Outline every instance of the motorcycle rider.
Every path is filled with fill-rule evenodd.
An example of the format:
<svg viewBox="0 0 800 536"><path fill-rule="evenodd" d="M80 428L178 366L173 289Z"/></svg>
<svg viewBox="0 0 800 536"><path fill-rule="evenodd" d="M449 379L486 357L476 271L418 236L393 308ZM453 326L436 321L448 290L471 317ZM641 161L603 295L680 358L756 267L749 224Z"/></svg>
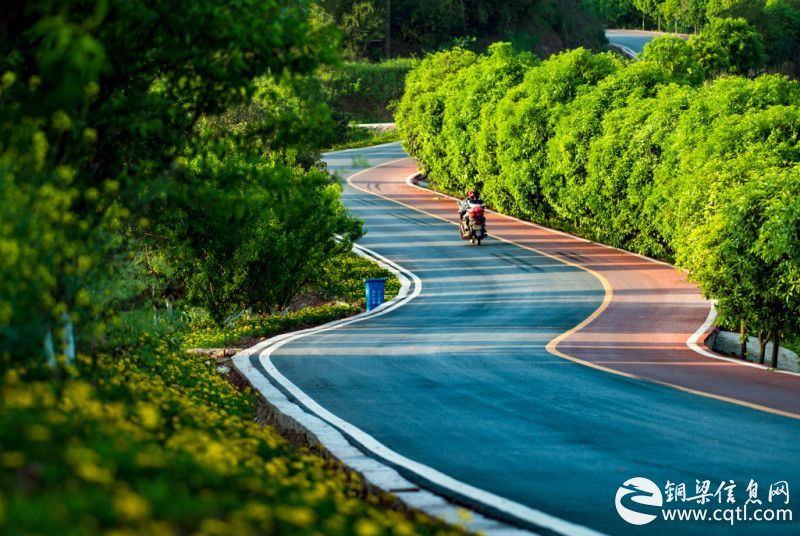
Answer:
<svg viewBox="0 0 800 536"><path fill-rule="evenodd" d="M484 204L479 195L477 191L471 190L467 192L467 198L459 202L459 216L463 228L463 225L467 215L473 207L478 206L484 207Z"/></svg>

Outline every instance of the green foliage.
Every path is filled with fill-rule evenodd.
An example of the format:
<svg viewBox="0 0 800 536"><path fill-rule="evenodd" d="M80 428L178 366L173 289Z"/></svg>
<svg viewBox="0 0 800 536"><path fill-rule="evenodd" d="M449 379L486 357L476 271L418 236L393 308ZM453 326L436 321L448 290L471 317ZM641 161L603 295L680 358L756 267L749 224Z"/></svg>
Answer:
<svg viewBox="0 0 800 536"><path fill-rule="evenodd" d="M591 204L586 203L587 197L596 193L588 179L589 172L588 168L592 141L602 133L604 115L615 109L625 107L629 99L650 97L655 95L661 85L670 81L667 72L658 66L645 62L636 62L605 78L592 90L578 96L566 106L554 127L554 136L548 141L547 164L541 182L542 195L558 217L579 227L584 226L590 230L594 227L592 223L596 217Z"/></svg>
<svg viewBox="0 0 800 536"><path fill-rule="evenodd" d="M440 134L442 128L446 97L441 90L446 84L464 68L476 62L479 56L460 47L426 56L416 68L409 73L406 80L406 88L395 115L399 131L404 141L403 145L408 153L416 158L425 172L429 170L429 163L444 157L445 153Z"/></svg>
<svg viewBox="0 0 800 536"><path fill-rule="evenodd" d="M764 38L765 51L769 59L770 66L779 71L797 77L800 66L800 0L768 0L759 21L758 27Z"/></svg>
<svg viewBox="0 0 800 536"><path fill-rule="evenodd" d="M706 8L707 0L665 0L658 6L666 20L673 22L673 28L677 32L679 28L691 28L695 31L704 23L706 16Z"/></svg>
<svg viewBox="0 0 800 536"><path fill-rule="evenodd" d="M450 534L460 532L419 514L407 514L380 507L384 498L367 492L360 478L342 470L341 465L292 446L272 429L253 422L254 397L250 391L240 392L215 370L217 364L205 356L187 355L165 344L161 338L143 336L133 340L125 352L99 355L84 379L63 384L25 380L17 370L6 371L0 389L0 498L0 531L9 534L63 534L72 535L129 534L318 534L321 530L328 534ZM90 364L82 358L79 366L88 372Z"/></svg>
<svg viewBox="0 0 800 536"><path fill-rule="evenodd" d="M336 320L358 313L361 309L353 305L347 304L336 304L306 308L280 315L246 314L239 318L230 326L221 327L212 322L198 323L192 326L191 331L184 339L185 347L190 348L217 348L252 343L253 340L272 337L284 333L321 325Z"/></svg>
<svg viewBox="0 0 800 536"><path fill-rule="evenodd" d="M352 60L357 60L371 56L377 43L379 49L385 37L384 32L386 15L370 1L357 1L352 4L350 11L341 15L339 25L342 35L343 52L346 58Z"/></svg>
<svg viewBox="0 0 800 536"><path fill-rule="evenodd" d="M789 239L788 234L797 232L799 222L797 213L798 185L798 167L790 171L773 172L730 188L728 192L736 201L722 204L721 209L688 234L685 240L695 242L694 248L683 248L680 261L692 270L692 277L703 283L704 291L718 297L719 308L723 313L722 322L729 322L743 319L751 329L764 333L797 332L800 328L797 311L799 285L797 260L791 256L798 251L796 235Z"/></svg>
<svg viewBox="0 0 800 536"><path fill-rule="evenodd" d="M478 139L481 148L478 161L483 197L491 204L499 209L523 217L543 219L550 215L541 190L541 182L546 166L546 146L553 134L553 128L565 105L570 102L581 92L596 84L620 68L620 62L609 54L593 54L583 48L552 56L527 72L523 81L504 95L493 114L484 114Z"/></svg>
<svg viewBox="0 0 800 536"><path fill-rule="evenodd" d="M606 28L616 28L623 27L640 22L633 0L580 0L580 6L598 17Z"/></svg>
<svg viewBox="0 0 800 536"><path fill-rule="evenodd" d="M706 10L709 20L716 18L744 18L751 20L756 17L765 4L764 0L707 0L707 6Z"/></svg>
<svg viewBox="0 0 800 536"><path fill-rule="evenodd" d="M311 77L319 65L336 63L334 30L312 11L278 0L238 0L224 4L206 1L192 3L112 0L108 1L27 2L2 18L0 47L0 192L7 204L0 217L0 354L2 366L42 356L43 338L71 321L77 325L80 347L99 344L115 311L137 300L135 289L187 287L190 299L213 309L216 318L246 301L266 310L285 303L293 288L304 285L313 265L340 251L331 238L334 231L355 239L361 230L345 215L335 188L316 168L318 147L332 138L334 124ZM284 269L294 269L298 281L286 281L275 276ZM119 280L133 274L146 285ZM292 247L312 253L301 261ZM271 279L278 285L268 292L262 290Z"/></svg>
<svg viewBox="0 0 800 536"><path fill-rule="evenodd" d="M398 122L409 149L436 187L453 192L474 185L481 186L484 199L497 210L574 230L588 237L640 253L679 261L708 297L717 299L724 321L734 324L743 319L753 330L776 333L797 331L800 308L799 280L798 173L800 169L800 84L775 74L753 78L727 76L698 85L701 79L695 72L693 41L668 38L654 41L641 62L623 63L609 55L595 55L578 49L527 67L522 79L482 78L481 95L489 95L479 112L463 105L472 95L466 87L492 57L453 51L431 55L409 74L408 89L399 109ZM744 38L738 65L751 56ZM457 130L448 125L453 116L461 121ZM476 161L468 148L477 147ZM735 20L735 27L751 31Z"/></svg>
<svg viewBox="0 0 800 536"><path fill-rule="evenodd" d="M322 69L319 75L323 89L323 97L338 114L337 120L345 124L351 122L364 123L387 122L393 121L391 106L403 96L406 75L417 65L417 59L396 59L373 64L362 62L347 62L340 66Z"/></svg>
<svg viewBox="0 0 800 536"><path fill-rule="evenodd" d="M396 276L388 270L379 266L372 261L353 253L347 253L331 259L322 266L312 288L317 292L325 296L337 298L360 307L365 307L365 285L364 280L368 278L386 278L385 293L385 299L389 300L395 297L400 289L400 283Z"/></svg>
<svg viewBox="0 0 800 536"><path fill-rule="evenodd" d="M671 77L675 79L684 79L687 83L698 84L705 78L706 73L700 66L692 48L684 39L674 36L666 35L654 39L645 45L641 59L658 65L668 71Z"/></svg>
<svg viewBox="0 0 800 536"><path fill-rule="evenodd" d="M736 19L714 19L702 29L699 35L690 41L690 46L695 52L696 59L701 68L710 73L721 73L744 74L761 69L765 64L767 59L761 35L743 18Z"/></svg>
<svg viewBox="0 0 800 536"><path fill-rule="evenodd" d="M471 44L481 50L497 40L508 41L538 53L545 54L579 46L595 49L601 48L606 43L599 19L583 10L583 3L576 0L520 0L500 4L486 0L476 0L433 2L418 0L320 0L319 3L341 30L343 48L347 59L375 61L396 57L417 55L424 52Z"/></svg>
<svg viewBox="0 0 800 536"><path fill-rule="evenodd" d="M385 299L390 300L399 293L400 283L394 274L371 261L351 252L347 252L336 256L323 263L314 277L314 281L304 289L304 294L327 300L337 300L336 303L306 308L277 315L257 314L246 312L229 325L221 326L205 319L192 322L190 333L185 337L184 345L189 348L199 347L208 348L235 345L244 346L252 344L253 339L271 337L279 334L322 324L361 312L365 305L365 278L386 277ZM168 318L158 317L158 324L163 325Z"/></svg>
<svg viewBox="0 0 800 536"><path fill-rule="evenodd" d="M439 91L454 98L445 109L442 117L443 159L435 165L431 165L431 179L446 190L456 192L481 187L475 181L478 163L478 147L476 142L482 123L481 118L493 114L494 107L507 90L521 81L527 69L536 64L537 60L529 53L515 53L510 43L495 43L472 65L461 70L458 75L448 79L446 84L442 84ZM490 149L484 139L484 149Z"/></svg>
<svg viewBox="0 0 800 536"><path fill-rule="evenodd" d="M349 218L340 202L340 186L322 172L288 168L272 162L240 160L235 153L227 157L213 153L199 155L190 161L184 182L192 193L192 203L171 203L171 215L164 225L163 234L174 238L180 244L174 261L185 284L189 302L208 310L217 323L235 311L250 307L259 312L273 312L286 306L297 292L311 281L320 265L327 259L350 248L350 240L361 236L360 223ZM336 242L335 233L347 237L341 242Z"/></svg>

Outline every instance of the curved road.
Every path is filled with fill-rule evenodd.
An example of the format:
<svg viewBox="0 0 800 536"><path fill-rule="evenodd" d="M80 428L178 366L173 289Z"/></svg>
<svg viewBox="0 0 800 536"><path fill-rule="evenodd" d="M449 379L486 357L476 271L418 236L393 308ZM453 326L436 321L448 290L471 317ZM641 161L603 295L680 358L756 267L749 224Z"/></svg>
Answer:
<svg viewBox="0 0 800 536"><path fill-rule="evenodd" d="M626 479L641 476L660 484L685 482L688 496L695 495L695 480L712 480L713 493L721 481L735 480L738 505L743 504L749 479L759 482L764 503L769 484L780 481L800 486L800 460L796 454L800 431L800 378L699 355L685 341L706 320L708 305L680 272L669 266L495 214L488 218L489 237L480 248L459 240L454 222L455 201L406 184L406 179L416 168L397 143L327 155L329 168L350 179L343 196L352 213L364 220L368 232L360 243L415 273L422 280L422 293L408 304L378 317L293 341L277 350L270 359L277 369L315 401L396 452L465 483L570 522L610 534L668 534L679 530L688 534L797 533L798 523L737 524L657 521L639 528L622 520L613 505L616 491ZM461 496L407 472L407 479L463 501ZM516 521L466 499L472 508Z"/></svg>
<svg viewBox="0 0 800 536"><path fill-rule="evenodd" d="M646 44L656 37L667 34L667 32L663 32L636 30L609 29L604 32L610 44L619 46L629 50L636 55L640 54L643 50ZM689 36L685 34L672 34L688 39Z"/></svg>

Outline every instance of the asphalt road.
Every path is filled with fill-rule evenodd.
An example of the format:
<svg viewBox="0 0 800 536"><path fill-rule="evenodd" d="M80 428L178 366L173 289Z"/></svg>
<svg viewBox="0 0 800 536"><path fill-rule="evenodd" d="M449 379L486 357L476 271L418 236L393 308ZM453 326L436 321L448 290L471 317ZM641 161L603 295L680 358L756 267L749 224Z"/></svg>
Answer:
<svg viewBox="0 0 800 536"><path fill-rule="evenodd" d="M635 33L624 31L606 30L606 36L609 42L609 43L626 47L638 54L642 52L645 45L656 36L643 33Z"/></svg>
<svg viewBox="0 0 800 536"><path fill-rule="evenodd" d="M658 321L623 326L637 332L625 333L601 322L615 315L601 276L490 236L479 248L460 240L454 225L346 184L343 199L352 212L364 221L368 232L360 243L415 273L422 281L422 293L408 304L382 316L291 342L276 351L271 360L280 372L319 404L400 454L468 484L573 523L611 534L747 534L798 534L799 523L775 523L669 522L657 520L640 528L622 521L614 506L615 493L625 480L639 475L664 486L667 481L686 484L687 496L695 495L696 480L711 480L712 493L722 481L735 481L737 505L743 505L750 478L761 484L760 497L767 506L768 485L782 480L800 486L800 420L738 404L684 391L638 377L667 368L696 370L698 375L769 374L726 362L712 371L703 367L705 357L668 362L673 342L648 347L642 325L658 333ZM385 167L359 175L366 182L371 175L407 175L409 162L391 163L405 155L398 143L386 146L331 154L326 159L330 168L344 176L382 163ZM616 343L602 345L589 339L566 340L559 350L604 355L604 362L587 365L552 354L545 346L607 305L593 326ZM643 297L640 289L635 305L623 292L621 304L643 309L659 307L660 296ZM378 180L369 188L411 205L413 194L385 191L389 188ZM703 320L702 303L690 295L685 308L698 326ZM664 361L643 365L641 358L613 360L632 351L664 357ZM406 473L418 485L437 488L435 484ZM682 303L678 298L669 310L678 317ZM462 498L450 490L438 489L442 494ZM789 391L799 382L778 387ZM634 340L633 351L622 342ZM681 331L668 324L668 333Z"/></svg>
<svg viewBox="0 0 800 536"><path fill-rule="evenodd" d="M657 36L665 35L665 32L661 32L634 30L609 29L604 32L610 44L612 44L628 48L638 55L643 51L645 45ZM676 34L687 39L689 37L684 34Z"/></svg>

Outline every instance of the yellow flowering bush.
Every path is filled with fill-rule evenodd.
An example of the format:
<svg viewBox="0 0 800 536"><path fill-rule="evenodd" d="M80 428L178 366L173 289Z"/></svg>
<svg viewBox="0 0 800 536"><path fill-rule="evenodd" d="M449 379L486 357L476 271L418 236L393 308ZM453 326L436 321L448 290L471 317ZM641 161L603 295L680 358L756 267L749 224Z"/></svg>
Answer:
<svg viewBox="0 0 800 536"><path fill-rule="evenodd" d="M235 389L215 369L215 363L202 356L186 354L159 339L143 335L134 349L100 355L80 358L81 376L65 382L25 379L16 369L6 373L0 394L0 532L12 534L173 534L190 532L204 535L299 534L451 534L458 530L418 514L407 514L379 508L381 498L367 495L359 478L309 451L294 447L274 431L252 422L253 394Z"/></svg>
<svg viewBox="0 0 800 536"><path fill-rule="evenodd" d="M216 360L182 351L191 346L220 346L245 337L263 337L328 322L361 311L355 303L307 308L284 315L243 317L232 328L222 329L200 323L187 330L185 323L135 324L120 330L111 350L92 356L79 355L74 378L64 381L44 380L19 367L6 372L0 393L0 534L112 535L193 533L202 535L303 534L352 534L363 536L462 533L422 514L408 514L385 508L381 497L367 493L360 478L331 461L294 446L270 428L252 422L255 396L250 390L239 391L216 371ZM338 275L342 280L319 287L329 294L357 302L365 277L387 276L387 299L397 293L398 280L369 261L350 254L325 273L329 282Z"/></svg>

